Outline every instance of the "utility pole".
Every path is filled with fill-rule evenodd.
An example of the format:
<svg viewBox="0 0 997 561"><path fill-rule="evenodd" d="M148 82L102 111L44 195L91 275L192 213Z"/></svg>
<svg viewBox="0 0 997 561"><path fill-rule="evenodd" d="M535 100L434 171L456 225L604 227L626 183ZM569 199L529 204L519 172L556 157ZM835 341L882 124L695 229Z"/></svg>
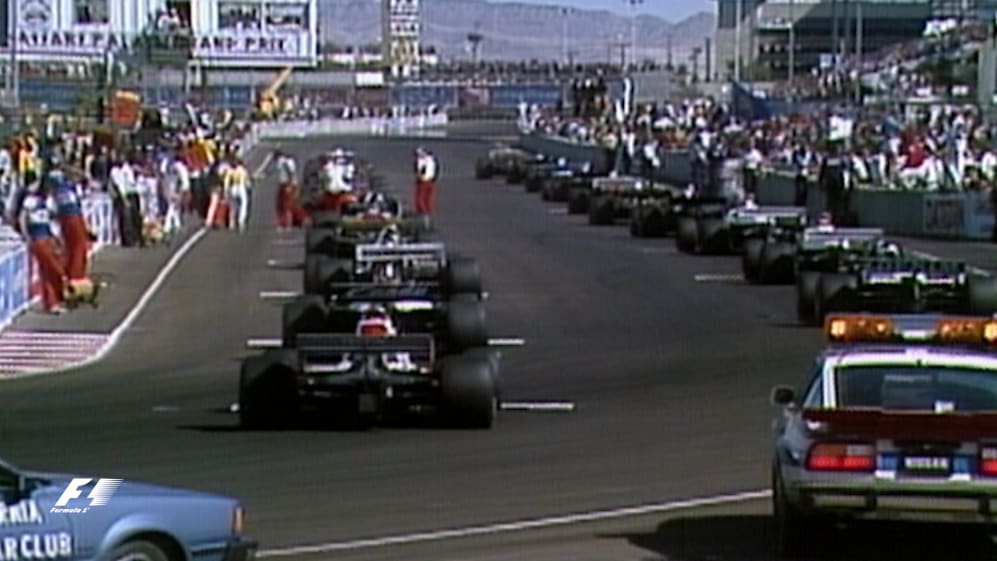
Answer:
<svg viewBox="0 0 997 561"><path fill-rule="evenodd" d="M568 59L568 16L570 13L570 8L561 8L562 24L562 63L567 63Z"/></svg>
<svg viewBox="0 0 997 561"><path fill-rule="evenodd" d="M832 59L832 68L837 69L838 65L838 50L839 36L838 23L837 0L831 0L832 37L830 52Z"/></svg>
<svg viewBox="0 0 997 561"><path fill-rule="evenodd" d="M712 41L710 37L706 37L704 41L704 63L705 69L703 82L712 82Z"/></svg>
<svg viewBox="0 0 997 561"><path fill-rule="evenodd" d="M637 6L643 4L645 0L624 0L625 3L629 4L631 11L630 31L631 35L631 43L630 47L631 53L631 64L636 68L639 63L637 53L637 29L636 25L637 21Z"/></svg>
<svg viewBox="0 0 997 561"><path fill-rule="evenodd" d="M673 49L672 36L668 34L667 39L667 66L670 70L674 68L673 63Z"/></svg>

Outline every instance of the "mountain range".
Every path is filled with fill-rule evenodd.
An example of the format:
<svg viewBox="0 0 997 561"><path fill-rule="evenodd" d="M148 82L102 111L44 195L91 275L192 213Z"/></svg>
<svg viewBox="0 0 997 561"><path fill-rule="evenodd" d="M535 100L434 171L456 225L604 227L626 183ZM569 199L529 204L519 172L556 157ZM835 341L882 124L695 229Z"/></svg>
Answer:
<svg viewBox="0 0 997 561"><path fill-rule="evenodd" d="M567 37L568 55L577 62L620 61L621 47L629 49L631 38L631 18L607 11L571 9L565 13L565 8L556 5L544 6L510 2L488 2L481 0L422 0L422 43L434 47L445 60L472 58L468 35L474 33L481 34L480 58L487 60L561 60L563 56L563 37ZM706 37L712 36L715 20L714 14L703 12L677 22L670 22L656 16L644 15L636 17L637 54L641 59L650 58L661 63L667 62L670 37L673 62L677 65L687 62L693 49L702 46ZM343 46L358 46L379 42L381 34L379 0L319 0L319 30L322 42Z"/></svg>

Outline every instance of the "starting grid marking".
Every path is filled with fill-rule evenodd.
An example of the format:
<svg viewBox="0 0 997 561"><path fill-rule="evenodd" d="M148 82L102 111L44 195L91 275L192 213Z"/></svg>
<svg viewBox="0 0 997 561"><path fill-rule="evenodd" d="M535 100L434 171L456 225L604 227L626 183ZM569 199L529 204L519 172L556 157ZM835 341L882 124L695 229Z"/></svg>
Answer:
<svg viewBox="0 0 997 561"><path fill-rule="evenodd" d="M743 274L698 274L693 277L696 282L712 282L716 283L731 282L742 282L745 280Z"/></svg>
<svg viewBox="0 0 997 561"><path fill-rule="evenodd" d="M88 333L32 331L6 331L0 334L0 376L13 376L34 373L54 369L69 367L89 358L101 350L110 338L110 334Z"/></svg>

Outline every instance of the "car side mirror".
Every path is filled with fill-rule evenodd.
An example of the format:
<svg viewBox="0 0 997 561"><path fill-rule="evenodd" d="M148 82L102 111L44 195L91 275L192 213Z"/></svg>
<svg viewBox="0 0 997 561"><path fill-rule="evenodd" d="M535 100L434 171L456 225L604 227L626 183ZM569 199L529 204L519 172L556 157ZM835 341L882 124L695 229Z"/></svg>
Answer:
<svg viewBox="0 0 997 561"><path fill-rule="evenodd" d="M796 398L794 389L787 386L776 386L771 393L771 401L773 405L784 406L788 406L794 404Z"/></svg>

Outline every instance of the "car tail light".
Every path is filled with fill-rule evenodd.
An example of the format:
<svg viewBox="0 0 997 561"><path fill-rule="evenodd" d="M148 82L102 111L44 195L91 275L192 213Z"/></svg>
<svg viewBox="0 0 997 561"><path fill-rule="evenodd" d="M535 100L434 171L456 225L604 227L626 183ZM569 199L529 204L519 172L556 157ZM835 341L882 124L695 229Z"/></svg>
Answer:
<svg viewBox="0 0 997 561"><path fill-rule="evenodd" d="M991 476L997 476L997 447L991 446L981 447L979 469L980 474Z"/></svg>
<svg viewBox="0 0 997 561"><path fill-rule="evenodd" d="M818 443L811 448L806 464L807 469L817 471L841 471L864 472L873 471L876 465L874 446L863 444L833 443Z"/></svg>

